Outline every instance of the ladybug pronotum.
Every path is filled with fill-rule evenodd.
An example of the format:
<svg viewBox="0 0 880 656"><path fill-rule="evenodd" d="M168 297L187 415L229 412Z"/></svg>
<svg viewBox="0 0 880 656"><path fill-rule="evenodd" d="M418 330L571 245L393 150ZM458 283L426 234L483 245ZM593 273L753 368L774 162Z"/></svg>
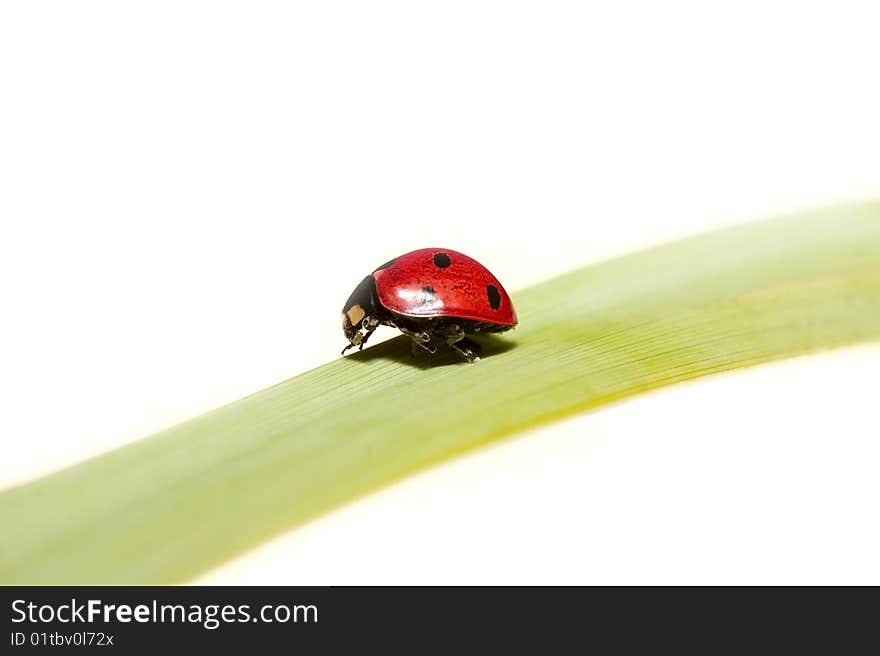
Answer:
<svg viewBox="0 0 880 656"><path fill-rule="evenodd" d="M475 333L499 333L509 330L518 324L517 317L509 296L495 276L479 262L461 253L445 248L426 248L406 253L382 265L362 280L352 293L343 309L343 330L349 342L342 353L356 346L361 349L379 325L393 326L412 339L414 353L420 348L434 354L439 345L446 344L470 362L478 360L479 346L466 337Z"/></svg>

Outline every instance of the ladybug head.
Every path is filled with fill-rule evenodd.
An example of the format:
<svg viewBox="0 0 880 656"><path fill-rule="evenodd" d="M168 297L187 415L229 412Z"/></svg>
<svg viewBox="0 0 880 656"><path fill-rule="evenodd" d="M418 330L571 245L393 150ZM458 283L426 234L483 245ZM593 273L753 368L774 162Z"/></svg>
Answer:
<svg viewBox="0 0 880 656"><path fill-rule="evenodd" d="M354 290L345 305L342 312L343 326L343 331L351 346L358 346L364 341L369 333L373 331L379 322L378 317L380 310L377 298L375 281L372 275L365 278Z"/></svg>

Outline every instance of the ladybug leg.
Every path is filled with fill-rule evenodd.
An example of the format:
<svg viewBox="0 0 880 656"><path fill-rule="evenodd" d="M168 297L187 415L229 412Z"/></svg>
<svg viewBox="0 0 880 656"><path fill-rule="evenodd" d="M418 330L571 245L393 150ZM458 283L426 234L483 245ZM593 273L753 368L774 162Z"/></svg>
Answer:
<svg viewBox="0 0 880 656"><path fill-rule="evenodd" d="M421 348L432 354L436 352L436 347L431 342L431 335L425 331L413 331L404 327L397 326L400 331L411 338L412 342L412 349L413 355L417 354L417 348Z"/></svg>
<svg viewBox="0 0 880 656"><path fill-rule="evenodd" d="M418 355L420 349L423 349L427 351L432 354L436 353L436 347L430 344L424 343L415 339L411 340L411 350L414 357Z"/></svg>
<svg viewBox="0 0 880 656"><path fill-rule="evenodd" d="M359 348L358 350L363 350L364 345L366 344L369 338L375 331L379 324L379 320L372 317L366 317L363 321L361 331L363 335L360 341Z"/></svg>
<svg viewBox="0 0 880 656"><path fill-rule="evenodd" d="M474 348L469 345L458 342L449 346L461 355L470 363L477 361L480 359Z"/></svg>
<svg viewBox="0 0 880 656"><path fill-rule="evenodd" d="M370 336L373 334L374 330L369 330L371 331L366 332L361 340L360 344L358 346L358 351L363 350L364 346L367 342Z"/></svg>
<svg viewBox="0 0 880 656"><path fill-rule="evenodd" d="M344 355L347 351L355 346L359 346L358 350L362 350L367 341L376 329L380 323L378 319L368 316L363 319L355 335L354 341L351 342L343 349L341 354Z"/></svg>
<svg viewBox="0 0 880 656"><path fill-rule="evenodd" d="M461 326L455 324L448 326L444 331L446 344L463 356L467 361L471 363L479 360L479 356L476 351L476 346L465 339L465 332Z"/></svg>

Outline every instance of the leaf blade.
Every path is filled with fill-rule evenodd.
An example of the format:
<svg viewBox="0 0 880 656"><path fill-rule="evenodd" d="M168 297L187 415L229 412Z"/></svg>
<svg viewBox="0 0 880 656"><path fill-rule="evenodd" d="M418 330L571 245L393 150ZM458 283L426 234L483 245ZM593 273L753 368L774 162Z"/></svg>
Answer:
<svg viewBox="0 0 880 656"><path fill-rule="evenodd" d="M591 266L529 288L514 296L521 323L512 335L487 342L488 356L474 366L450 359L410 361L408 345L399 338L331 363L135 443L44 478L0 493L0 525L17 527L0 540L0 581L7 583L178 583L326 510L423 467L525 428L665 385L752 364L880 338L880 204L864 204L742 226L685 240Z"/></svg>

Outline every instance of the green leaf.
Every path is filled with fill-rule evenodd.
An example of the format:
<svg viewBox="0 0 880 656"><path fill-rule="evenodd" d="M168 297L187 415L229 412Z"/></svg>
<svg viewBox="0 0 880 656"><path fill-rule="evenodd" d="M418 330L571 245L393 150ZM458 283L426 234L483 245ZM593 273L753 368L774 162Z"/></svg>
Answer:
<svg viewBox="0 0 880 656"><path fill-rule="evenodd" d="M433 463L529 427L657 387L721 371L823 349L880 338L880 203L840 208L723 230L584 268L514 294L521 327L502 337L484 338L484 359L470 366L450 356L412 358L406 340L395 339L333 362L165 431L44 478L0 493L0 583L163 583L184 581L318 514Z"/></svg>

